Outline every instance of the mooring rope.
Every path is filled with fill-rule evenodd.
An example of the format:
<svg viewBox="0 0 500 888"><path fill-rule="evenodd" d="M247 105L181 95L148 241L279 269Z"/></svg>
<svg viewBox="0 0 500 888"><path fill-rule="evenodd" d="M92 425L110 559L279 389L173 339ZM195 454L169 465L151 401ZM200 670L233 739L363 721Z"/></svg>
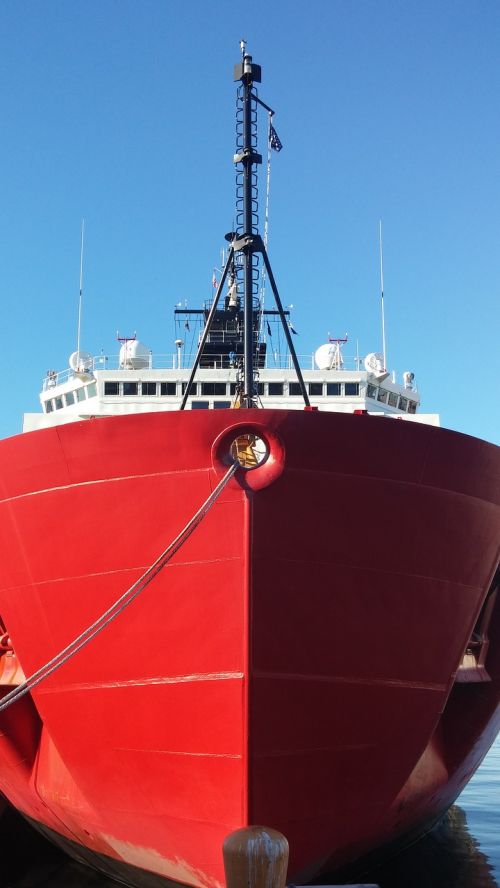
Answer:
<svg viewBox="0 0 500 888"><path fill-rule="evenodd" d="M7 694L0 702L0 713L30 691L63 665L94 638L135 600L146 587L159 573L190 536L214 504L241 464L235 461L206 500L178 535L134 584L127 589L114 604L72 642L22 683Z"/></svg>

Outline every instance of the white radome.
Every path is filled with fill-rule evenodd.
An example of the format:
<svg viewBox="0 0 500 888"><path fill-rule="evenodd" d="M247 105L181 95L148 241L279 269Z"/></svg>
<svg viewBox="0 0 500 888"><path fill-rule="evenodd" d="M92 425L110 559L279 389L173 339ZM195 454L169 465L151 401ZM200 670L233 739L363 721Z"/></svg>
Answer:
<svg viewBox="0 0 500 888"><path fill-rule="evenodd" d="M150 361L150 353L146 346L136 339L133 339L124 341L120 349L119 358L119 364L121 369L131 369L135 370L149 367Z"/></svg>
<svg viewBox="0 0 500 888"><path fill-rule="evenodd" d="M382 354L378 353L370 353L365 356L364 362L365 368L369 373L380 374L385 372L384 364L384 359Z"/></svg>
<svg viewBox="0 0 500 888"><path fill-rule="evenodd" d="M319 346L315 353L314 358L317 368L322 370L331 369L334 362L338 356L338 351L334 344L330 343L327 343Z"/></svg>
<svg viewBox="0 0 500 888"><path fill-rule="evenodd" d="M69 360L69 365L70 369L77 373L84 373L92 369L93 361L93 357L90 353L81 350L77 350L70 355Z"/></svg>

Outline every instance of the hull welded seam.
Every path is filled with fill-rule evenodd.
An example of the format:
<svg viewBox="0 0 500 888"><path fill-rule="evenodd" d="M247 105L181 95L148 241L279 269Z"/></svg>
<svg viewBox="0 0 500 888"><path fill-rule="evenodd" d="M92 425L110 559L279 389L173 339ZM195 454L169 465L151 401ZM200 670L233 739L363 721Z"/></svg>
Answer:
<svg viewBox="0 0 500 888"><path fill-rule="evenodd" d="M244 672L214 672L187 675L171 676L158 676L147 678L108 682L84 682L68 684L61 687L50 687L41 688L37 693L48 694L86 690L94 690L163 685L220 681L241 681L244 676Z"/></svg>
<svg viewBox="0 0 500 888"><path fill-rule="evenodd" d="M210 472L210 467L202 467L204 468L178 470L120 476L76 482L71 482L65 485L59 485L27 492L0 499L0 505L9 503L31 497L91 486L111 483L115 483L133 480L144 479L151 479L171 476L176 477L181 475L206 474Z"/></svg>

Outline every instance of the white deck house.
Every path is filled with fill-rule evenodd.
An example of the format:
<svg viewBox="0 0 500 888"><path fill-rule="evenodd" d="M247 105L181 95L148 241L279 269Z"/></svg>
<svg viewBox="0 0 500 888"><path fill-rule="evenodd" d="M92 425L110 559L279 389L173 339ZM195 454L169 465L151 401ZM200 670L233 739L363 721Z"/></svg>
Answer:
<svg viewBox="0 0 500 888"><path fill-rule="evenodd" d="M155 357L135 339L125 342L118 358L96 357L82 353L71 355L69 369L61 372L49 371L44 379L40 397L42 412L24 414L23 432L95 417L144 412L178 410L190 375L190 369L181 367L182 354ZM381 368L379 355L369 355L362 361L355 359L356 369L347 369L338 350L336 360L318 361L327 367L302 370L311 405L321 410L344 412L366 411L371 414L439 425L438 415L432 414L418 414L420 398L413 381L413 374L405 373L401 382ZM230 409L235 401L238 371L234 368L213 366L198 369L186 409ZM259 369L259 400L262 407L301 410L304 404L299 383L293 369L279 367ZM323 359L326 346L322 346L316 353L316 361L323 348ZM311 368L316 362L309 357L307 362Z"/></svg>

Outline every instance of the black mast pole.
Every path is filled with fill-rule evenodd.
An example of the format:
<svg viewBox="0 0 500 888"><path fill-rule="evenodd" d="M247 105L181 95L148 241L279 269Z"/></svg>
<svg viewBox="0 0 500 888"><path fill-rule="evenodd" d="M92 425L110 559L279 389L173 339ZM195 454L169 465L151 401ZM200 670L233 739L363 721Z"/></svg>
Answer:
<svg viewBox="0 0 500 888"><path fill-rule="evenodd" d="M261 82L261 67L252 62L252 56L247 53L244 42L242 42L243 59L241 64L234 66L234 80L241 80L243 87L243 145L239 153L235 155L234 162L243 166L243 226L232 243L235 252L242 252L244 257L244 370L242 407L257 407L254 370L254 323L252 275L254 253L262 253L265 266L268 274L287 342L306 407L311 405L295 351L265 247L260 235L253 230L252 217L252 190L253 166L262 162L262 156L253 150L252 139L252 101L261 105L271 113L275 113L252 91L254 82Z"/></svg>
<svg viewBox="0 0 500 888"><path fill-rule="evenodd" d="M246 407L254 406L254 395L253 344L254 333L252 271L253 250L249 244L244 252L244 398ZM244 226L243 235L252 236L252 181L253 163L251 151L251 108L252 74L251 56L245 54L243 61L244 105L244 150L245 154L244 173Z"/></svg>
<svg viewBox="0 0 500 888"><path fill-rule="evenodd" d="M256 143L256 114L252 103L259 104L272 114L272 110L253 91L254 83L261 82L261 67L252 62L252 56L246 52L246 43L242 41L242 62L234 66L234 80L243 83L238 92L238 106L241 111L241 139L237 137L237 151L233 159L238 168L239 185L237 189L238 201L242 198L242 211L237 231L226 235L231 244L229 254L199 345L195 361L182 400L180 409L184 410L191 390L195 374L201 359L224 284L235 254L242 254L243 260L239 267L243 270L244 345L243 368L243 392L240 397L241 406L248 408L257 407L257 396L254 361L256 346L255 342L253 292L254 254L261 252L271 285L289 349L306 407L310 407L308 395L265 247L254 220L256 197L256 178L253 167L262 163L262 156L253 148Z"/></svg>
<svg viewBox="0 0 500 888"><path fill-rule="evenodd" d="M253 150L252 139L252 100L256 97L252 95L253 83L261 81L261 71L260 66L252 63L252 56L246 53L244 46L242 63L235 66L234 79L243 82L243 145L240 153L235 155L235 163L243 165L243 216L242 231L238 231L238 241L232 245L243 253L243 276L244 292L243 296L244 316L244 350L242 407L257 407L254 372L254 320L253 297L253 253L252 194L253 166L262 162L261 156Z"/></svg>

